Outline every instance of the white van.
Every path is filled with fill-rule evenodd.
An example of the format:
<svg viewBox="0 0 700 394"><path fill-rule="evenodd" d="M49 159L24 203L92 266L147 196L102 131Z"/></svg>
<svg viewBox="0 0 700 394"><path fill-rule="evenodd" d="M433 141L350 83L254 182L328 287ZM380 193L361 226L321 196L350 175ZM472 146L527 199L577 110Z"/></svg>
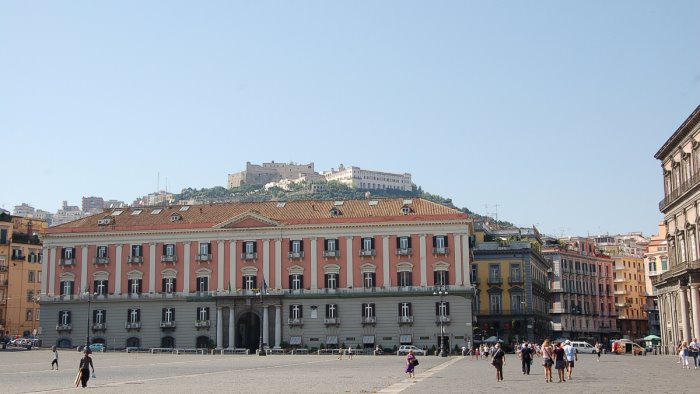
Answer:
<svg viewBox="0 0 700 394"><path fill-rule="evenodd" d="M579 353L592 353L592 354L596 353L596 350L594 346L586 342L578 341L572 341L571 344L577 351Z"/></svg>

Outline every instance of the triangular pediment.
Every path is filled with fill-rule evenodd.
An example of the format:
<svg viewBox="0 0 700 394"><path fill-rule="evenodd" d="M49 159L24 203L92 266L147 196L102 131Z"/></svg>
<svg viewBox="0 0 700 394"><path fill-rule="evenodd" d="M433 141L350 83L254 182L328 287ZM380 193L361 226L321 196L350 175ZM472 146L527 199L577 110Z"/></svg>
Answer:
<svg viewBox="0 0 700 394"><path fill-rule="evenodd" d="M256 211L248 211L231 218L215 226L215 228L249 228L272 227L276 227L282 225L278 222L265 216Z"/></svg>

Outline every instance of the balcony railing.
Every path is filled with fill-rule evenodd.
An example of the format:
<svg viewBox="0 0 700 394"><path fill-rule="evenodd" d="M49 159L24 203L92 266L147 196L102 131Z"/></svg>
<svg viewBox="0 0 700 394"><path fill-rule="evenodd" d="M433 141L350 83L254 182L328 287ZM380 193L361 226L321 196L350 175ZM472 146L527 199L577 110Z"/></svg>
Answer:
<svg viewBox="0 0 700 394"><path fill-rule="evenodd" d="M256 252L248 253L244 252L242 253L241 254L241 259L244 260L253 260L257 259L257 254Z"/></svg>
<svg viewBox="0 0 700 394"><path fill-rule="evenodd" d="M450 323L451 319L450 320L450 316L445 316L440 315L436 316L436 323L441 323L445 324Z"/></svg>
<svg viewBox="0 0 700 394"><path fill-rule="evenodd" d="M161 257L161 262L169 262L173 263L177 262L177 255L164 255L162 256Z"/></svg>
<svg viewBox="0 0 700 394"><path fill-rule="evenodd" d="M102 331L106 330L107 326L106 323L93 323L92 325L92 329L95 331Z"/></svg>
<svg viewBox="0 0 700 394"><path fill-rule="evenodd" d="M107 257L95 257L94 262L96 264L108 264L109 262L109 258Z"/></svg>
<svg viewBox="0 0 700 394"><path fill-rule="evenodd" d="M501 277L491 277L491 275L488 279L488 283L489 285L494 284L499 285L503 283L503 281Z"/></svg>
<svg viewBox="0 0 700 394"><path fill-rule="evenodd" d="M682 183L677 188L673 190L667 195L659 203L659 209L661 212L678 199L688 191L699 183L700 183L700 171L696 171L689 179Z"/></svg>
<svg viewBox="0 0 700 394"><path fill-rule="evenodd" d="M26 256L22 255L12 255L11 258L11 260L20 261L24 261L26 258Z"/></svg>
<svg viewBox="0 0 700 394"><path fill-rule="evenodd" d="M433 248L433 254L438 255L445 255L449 254L449 248L447 247L437 247Z"/></svg>
<svg viewBox="0 0 700 394"><path fill-rule="evenodd" d="M339 257L339 251L337 250L333 250L335 251L323 251L323 257Z"/></svg>
<svg viewBox="0 0 700 394"><path fill-rule="evenodd" d="M414 320L413 316L399 316L398 319L398 323L401 324L413 324Z"/></svg>
<svg viewBox="0 0 700 394"><path fill-rule="evenodd" d="M60 331L58 332L65 331L71 331L72 329L72 324L57 324L56 327L56 331Z"/></svg>
<svg viewBox="0 0 700 394"><path fill-rule="evenodd" d="M376 316L362 316L361 321L362 324L376 324Z"/></svg>
<svg viewBox="0 0 700 394"><path fill-rule="evenodd" d="M291 259L302 259L304 256L304 252L302 251L293 251L288 253L288 258Z"/></svg>
<svg viewBox="0 0 700 394"><path fill-rule="evenodd" d="M128 256L127 259L127 263L132 264L140 264L144 262L144 257L142 256Z"/></svg>
<svg viewBox="0 0 700 394"><path fill-rule="evenodd" d="M62 258L61 260L60 258L59 265L62 266L71 266L76 264L75 259L71 258L70 259L66 258Z"/></svg>
<svg viewBox="0 0 700 394"><path fill-rule="evenodd" d="M340 323L340 319L338 318L328 318L328 317L324 319L324 324L327 325L339 325Z"/></svg>
<svg viewBox="0 0 700 394"><path fill-rule="evenodd" d="M524 283L524 279L523 276L512 276L508 278L508 283L511 284L520 284Z"/></svg>
<svg viewBox="0 0 700 394"><path fill-rule="evenodd" d="M303 318L295 318L292 317L288 318L288 325L291 326L302 326L303 324Z"/></svg>
<svg viewBox="0 0 700 394"><path fill-rule="evenodd" d="M197 254L195 257L195 261L201 262L205 262L213 260L212 259L212 255L210 254Z"/></svg>
<svg viewBox="0 0 700 394"><path fill-rule="evenodd" d="M126 322L125 327L127 329L140 329L141 327L141 322Z"/></svg>
<svg viewBox="0 0 700 394"><path fill-rule="evenodd" d="M197 328L209 328L210 326L210 320L196 320L194 326Z"/></svg>
<svg viewBox="0 0 700 394"><path fill-rule="evenodd" d="M176 322L174 321L161 321L160 323L160 327L163 328L175 328L176 326Z"/></svg>
<svg viewBox="0 0 700 394"><path fill-rule="evenodd" d="M375 249L361 249L359 252L359 256L366 256L371 257L376 255L376 253Z"/></svg>
<svg viewBox="0 0 700 394"><path fill-rule="evenodd" d="M412 248L400 248L396 250L396 255L399 256L411 256L412 254Z"/></svg>

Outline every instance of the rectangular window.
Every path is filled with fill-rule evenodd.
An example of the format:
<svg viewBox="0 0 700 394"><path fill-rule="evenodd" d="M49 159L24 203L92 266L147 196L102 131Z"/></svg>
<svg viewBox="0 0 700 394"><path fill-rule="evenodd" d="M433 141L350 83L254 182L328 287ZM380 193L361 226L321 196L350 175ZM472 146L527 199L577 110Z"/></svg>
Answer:
<svg viewBox="0 0 700 394"><path fill-rule="evenodd" d="M412 272L410 271L400 271L398 272L397 273L398 279L397 283L399 287L407 287L412 286Z"/></svg>
<svg viewBox="0 0 700 394"><path fill-rule="evenodd" d="M338 274L334 273L329 273L325 274L325 287L328 289L337 289L338 285Z"/></svg>
<svg viewBox="0 0 700 394"><path fill-rule="evenodd" d="M106 323L106 311L104 310L99 309L93 311L93 324L102 324Z"/></svg>
<svg viewBox="0 0 700 394"><path fill-rule="evenodd" d="M409 247L410 242L410 239L411 238L403 236L405 237L399 237L398 240L398 244L399 249L404 250L408 249L410 246Z"/></svg>
<svg viewBox="0 0 700 394"><path fill-rule="evenodd" d="M376 287L375 286L375 275L377 275L373 272L364 272L363 275L363 287L368 289Z"/></svg>
<svg viewBox="0 0 700 394"><path fill-rule="evenodd" d="M197 320L202 321L210 320L209 319L209 307L198 307L197 310Z"/></svg>
<svg viewBox="0 0 700 394"><path fill-rule="evenodd" d="M162 322L167 323L171 323L175 321L175 312L174 308L163 308L162 311Z"/></svg>
<svg viewBox="0 0 700 394"><path fill-rule="evenodd" d="M252 254L256 252L256 243L253 241L249 241L245 243L245 253L248 254Z"/></svg>
<svg viewBox="0 0 700 394"><path fill-rule="evenodd" d="M64 326L68 326L71 325L71 311L60 311L59 314L59 320L60 324Z"/></svg>
<svg viewBox="0 0 700 394"><path fill-rule="evenodd" d="M412 306L410 302L401 302L403 303L399 303L399 316L402 318L412 317Z"/></svg>
<svg viewBox="0 0 700 394"><path fill-rule="evenodd" d="M489 295L489 310L490 314L499 314L502 312L501 299L501 294L493 294Z"/></svg>
<svg viewBox="0 0 700 394"><path fill-rule="evenodd" d="M362 238L362 248L360 252L361 257L362 256L373 256L375 255L374 244L374 238L372 237L364 237L366 238Z"/></svg>
<svg viewBox="0 0 700 394"><path fill-rule="evenodd" d="M292 290L299 290L303 289L303 274L292 274L290 275L289 276L289 288Z"/></svg>
<svg viewBox="0 0 700 394"><path fill-rule="evenodd" d="M516 313L520 313L524 312L525 308L524 302L525 304L524 296L521 294L511 294L511 307L512 311Z"/></svg>
<svg viewBox="0 0 700 394"><path fill-rule="evenodd" d="M72 281L65 281L61 282L61 291L60 295L73 295L73 286L74 282Z"/></svg>
<svg viewBox="0 0 700 394"><path fill-rule="evenodd" d="M437 286L445 286L449 285L449 272L445 270L441 270L437 271L434 271L434 284Z"/></svg>
<svg viewBox="0 0 700 394"><path fill-rule="evenodd" d="M203 243L203 242L199 244L199 254L202 255L207 255L211 254L211 244L209 243Z"/></svg>
<svg viewBox="0 0 700 394"><path fill-rule="evenodd" d="M106 258L107 256L107 246L98 246L97 249L97 257L100 258Z"/></svg>
<svg viewBox="0 0 700 394"><path fill-rule="evenodd" d="M69 248L63 248L62 253L62 255L63 259L68 260L72 260L74 257L74 248L73 248L67 247Z"/></svg>
<svg viewBox="0 0 700 394"><path fill-rule="evenodd" d="M131 245L131 253L132 257L143 257L142 246L143 245Z"/></svg>
<svg viewBox="0 0 700 394"><path fill-rule="evenodd" d="M363 303L362 306L362 314L363 318L374 318L375 316L375 304L373 303Z"/></svg>
<svg viewBox="0 0 700 394"><path fill-rule="evenodd" d="M108 290L108 281L106 280L95 280L93 286L94 294L97 295L103 296L107 294Z"/></svg>
<svg viewBox="0 0 700 394"><path fill-rule="evenodd" d="M522 282L521 266L518 264L511 264L510 267L510 277L511 283L517 283Z"/></svg>
<svg viewBox="0 0 700 394"><path fill-rule="evenodd" d="M326 242L326 251L331 252L335 252L337 249L337 240L335 239L327 239Z"/></svg>
<svg viewBox="0 0 700 394"><path fill-rule="evenodd" d="M127 317L127 321L131 323L139 323L140 321L140 309L128 309Z"/></svg>
<svg viewBox="0 0 700 394"><path fill-rule="evenodd" d="M257 288L256 282L257 283L255 275L246 275L244 276L243 277L243 288L248 291L252 291L252 290Z"/></svg>
<svg viewBox="0 0 700 394"><path fill-rule="evenodd" d="M34 283L36 279L36 272L33 270L29 270L28 273L28 282L30 283Z"/></svg>
<svg viewBox="0 0 700 394"><path fill-rule="evenodd" d="M175 292L176 278L163 278L162 280L162 284L163 292L170 294Z"/></svg>
<svg viewBox="0 0 700 394"><path fill-rule="evenodd" d="M33 290L28 290L27 293L27 301L29 302L33 302L34 300L34 294Z"/></svg>
<svg viewBox="0 0 700 394"><path fill-rule="evenodd" d="M492 284L497 284L501 283L500 265L498 264L493 264L489 265L489 283Z"/></svg>
<svg viewBox="0 0 700 394"><path fill-rule="evenodd" d="M443 317L448 316L450 315L449 308L449 302L447 301L440 301L435 303L436 307L436 316L440 316Z"/></svg>
<svg viewBox="0 0 700 394"><path fill-rule="evenodd" d="M472 264L471 267L471 275L470 279L472 284L474 284L478 283L478 268L477 264Z"/></svg>
<svg viewBox="0 0 700 394"><path fill-rule="evenodd" d="M290 305L290 318L295 321L300 319L303 318L303 306L298 304L294 304Z"/></svg>
<svg viewBox="0 0 700 394"><path fill-rule="evenodd" d="M337 311L338 307L337 304L326 304L326 316L324 316L328 319L333 319L337 318Z"/></svg>
<svg viewBox="0 0 700 394"><path fill-rule="evenodd" d="M139 294L141 293L141 289L142 279L128 279L128 283L129 293L132 294Z"/></svg>
<svg viewBox="0 0 700 394"><path fill-rule="evenodd" d="M200 292L207 292L209 291L208 284L209 277L198 277L197 280L197 291Z"/></svg>
<svg viewBox="0 0 700 394"><path fill-rule="evenodd" d="M166 256L174 256L175 254L175 245L173 244L166 244L164 245L163 254Z"/></svg>

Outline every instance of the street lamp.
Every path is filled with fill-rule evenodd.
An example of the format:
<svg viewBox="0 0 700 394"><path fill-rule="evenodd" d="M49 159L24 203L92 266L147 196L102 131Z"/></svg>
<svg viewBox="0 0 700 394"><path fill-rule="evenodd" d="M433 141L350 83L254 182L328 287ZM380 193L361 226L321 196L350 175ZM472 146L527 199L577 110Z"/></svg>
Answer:
<svg viewBox="0 0 700 394"><path fill-rule="evenodd" d="M91 295L88 286L83 294L87 297L88 308L88 312L86 318L87 325L86 328L87 328L86 333L86 341L85 350L89 351L90 341L90 333L89 335L90 327L91 299Z"/></svg>
<svg viewBox="0 0 700 394"><path fill-rule="evenodd" d="M439 315L438 316L440 324L440 334L439 338L440 354L441 357L447 357L447 353L445 352L444 345L444 331L445 309L443 303L443 297L449 294L445 286L440 286L435 289L432 295L439 295L440 299Z"/></svg>

